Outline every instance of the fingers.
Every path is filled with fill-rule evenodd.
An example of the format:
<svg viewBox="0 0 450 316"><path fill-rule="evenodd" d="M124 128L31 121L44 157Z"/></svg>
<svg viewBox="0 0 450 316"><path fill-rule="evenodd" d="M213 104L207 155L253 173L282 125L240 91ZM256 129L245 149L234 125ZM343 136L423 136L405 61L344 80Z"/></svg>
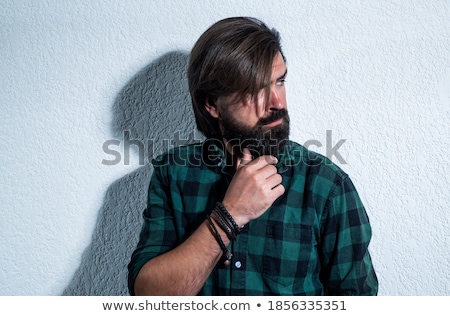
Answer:
<svg viewBox="0 0 450 316"><path fill-rule="evenodd" d="M263 186L270 190L281 184L282 180L282 176L279 174L277 169L274 165L277 161L276 157L270 156L261 156L247 163L246 159L242 158L243 162L240 162L240 164L237 177L244 179L248 185L251 182L255 183L259 183ZM247 168L242 168L245 166Z"/></svg>
<svg viewBox="0 0 450 316"><path fill-rule="evenodd" d="M266 178L265 180L267 188L272 190L278 186L281 185L282 181L282 177L280 174L276 173L275 173Z"/></svg>
<svg viewBox="0 0 450 316"><path fill-rule="evenodd" d="M283 185L281 183L279 184L273 188L271 192L272 192L272 193L275 198L275 199L281 196L285 193L285 189Z"/></svg>
<svg viewBox="0 0 450 316"><path fill-rule="evenodd" d="M254 180L261 181L277 181L281 182L281 175L278 174L278 172L277 168L273 165L266 164L256 170L252 173L252 177L256 179ZM254 165L257 166L259 165Z"/></svg>
<svg viewBox="0 0 450 316"><path fill-rule="evenodd" d="M252 156L248 148L244 148L243 151L243 156L242 158L238 160L237 165L237 169L241 168L242 166L246 165L252 161Z"/></svg>
<svg viewBox="0 0 450 316"><path fill-rule="evenodd" d="M266 155L258 157L259 158L253 159L253 158L250 152L247 148L243 148L243 157L237 161L237 170L238 170L244 166L249 165L254 165L258 168L262 168L267 165L275 165L278 161L279 160L275 157L270 155Z"/></svg>

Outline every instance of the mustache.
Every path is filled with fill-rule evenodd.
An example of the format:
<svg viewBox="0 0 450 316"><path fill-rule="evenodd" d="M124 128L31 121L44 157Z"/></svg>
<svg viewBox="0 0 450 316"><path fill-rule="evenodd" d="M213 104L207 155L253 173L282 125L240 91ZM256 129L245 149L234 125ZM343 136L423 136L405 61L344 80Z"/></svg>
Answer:
<svg viewBox="0 0 450 316"><path fill-rule="evenodd" d="M272 114L270 116L263 118L260 119L257 124L259 126L263 126L271 123L283 118L283 119L287 117L288 115L288 113L286 109L282 109L275 112L272 112Z"/></svg>

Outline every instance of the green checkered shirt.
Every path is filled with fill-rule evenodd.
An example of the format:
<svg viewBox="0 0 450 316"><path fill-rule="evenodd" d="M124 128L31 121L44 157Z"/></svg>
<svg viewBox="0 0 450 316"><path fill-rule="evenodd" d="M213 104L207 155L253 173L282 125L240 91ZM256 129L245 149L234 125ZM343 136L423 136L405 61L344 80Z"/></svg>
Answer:
<svg viewBox="0 0 450 316"><path fill-rule="evenodd" d="M286 190L261 217L245 225L236 241L230 243L229 248L233 254L231 265L227 267L218 264L198 295L377 295L378 283L368 250L371 233L371 228L367 214L355 188L347 174L325 157L313 152L294 142L289 142L284 152L278 156L277 170L282 176L282 183ZM133 295L134 281L141 267L149 260L179 245L205 220L205 216L213 209L216 201L221 201L232 178L220 142L210 140L203 143L175 148L153 160L154 170L149 189L148 206L143 215L144 221L139 242L129 264L129 292Z"/></svg>

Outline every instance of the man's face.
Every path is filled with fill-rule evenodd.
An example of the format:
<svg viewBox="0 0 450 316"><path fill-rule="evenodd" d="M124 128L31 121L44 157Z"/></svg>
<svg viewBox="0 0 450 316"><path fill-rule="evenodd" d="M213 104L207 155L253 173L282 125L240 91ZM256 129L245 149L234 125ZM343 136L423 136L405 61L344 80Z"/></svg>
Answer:
<svg viewBox="0 0 450 316"><path fill-rule="evenodd" d="M272 68L272 76L270 86L270 95L266 99L265 90L261 90L256 100L252 97L248 97L246 101L232 102L233 96L219 98L216 103L219 121L223 137L227 142L227 148L235 155L242 156L242 148L248 148L254 157L268 154L276 156L284 147L289 135L289 118L287 110L285 85L284 84L287 72L287 69L281 54L279 52L274 60Z"/></svg>

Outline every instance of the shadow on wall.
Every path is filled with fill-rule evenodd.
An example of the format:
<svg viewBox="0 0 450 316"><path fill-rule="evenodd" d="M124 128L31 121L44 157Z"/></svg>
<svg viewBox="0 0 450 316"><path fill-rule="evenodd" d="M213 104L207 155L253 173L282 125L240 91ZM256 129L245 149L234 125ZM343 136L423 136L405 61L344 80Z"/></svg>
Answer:
<svg viewBox="0 0 450 316"><path fill-rule="evenodd" d="M186 74L189 54L182 52L172 52L163 56L143 69L130 80L118 95L113 107L113 131L116 138L124 142L120 162L110 160L105 164L125 164L127 155L126 150L137 150L141 166L137 170L114 182L107 191L89 247L84 252L80 265L63 294L72 296L89 295L115 296L128 295L127 280L128 271L127 266L132 253L137 243L142 221L142 212L146 206L148 186L153 169L150 160L170 147L202 139L196 128L189 94Z"/></svg>

